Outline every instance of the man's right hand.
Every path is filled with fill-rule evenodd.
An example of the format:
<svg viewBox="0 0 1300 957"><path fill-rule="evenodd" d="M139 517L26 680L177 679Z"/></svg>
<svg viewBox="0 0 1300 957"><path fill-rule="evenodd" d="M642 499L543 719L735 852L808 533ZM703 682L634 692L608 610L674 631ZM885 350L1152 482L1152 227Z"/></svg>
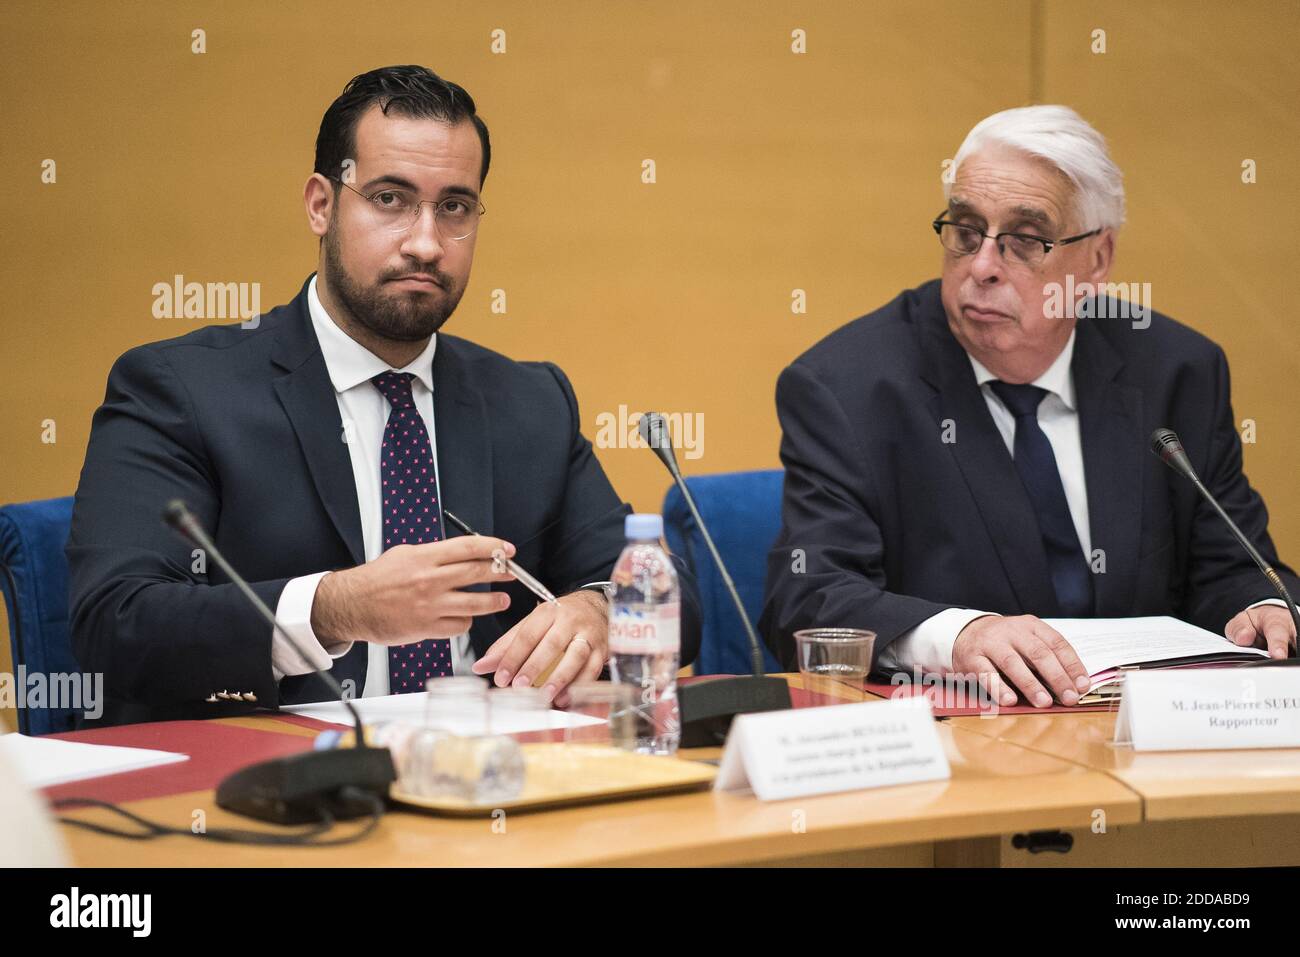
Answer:
<svg viewBox="0 0 1300 957"><path fill-rule="evenodd" d="M1016 694L1007 684L1008 679L1034 707L1048 707L1053 701L1043 681L1063 704L1074 706L1090 684L1087 673L1074 650L1062 635L1035 616L1006 617L991 615L972 620L960 633L953 647L953 671L962 674L975 673L990 696L1002 706L1015 705Z"/></svg>
<svg viewBox="0 0 1300 957"><path fill-rule="evenodd" d="M361 640L387 645L402 645L426 639L451 637L467 631L474 616L498 613L510 606L509 596L502 592L469 592L460 590L472 584L513 581L511 573L493 571L493 553L499 551L509 558L516 554L513 544L490 536L459 536L448 540L423 544L393 546L371 561L356 567L326 574L317 585L311 613L311 628L322 645Z"/></svg>

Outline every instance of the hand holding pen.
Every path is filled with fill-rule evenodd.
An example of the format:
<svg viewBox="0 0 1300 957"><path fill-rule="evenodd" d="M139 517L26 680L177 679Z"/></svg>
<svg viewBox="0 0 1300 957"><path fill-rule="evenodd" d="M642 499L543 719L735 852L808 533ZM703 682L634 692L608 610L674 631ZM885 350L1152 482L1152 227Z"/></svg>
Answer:
<svg viewBox="0 0 1300 957"><path fill-rule="evenodd" d="M501 566L543 601L537 607L492 644L473 666L473 673L483 675L491 674L496 687L532 687L544 680L542 691L547 701L562 709L570 704L568 686L575 681L593 681L599 676L607 657L607 620L604 600L586 592L566 596L562 603L539 581L511 559L494 554L494 566ZM457 516L444 510L443 517L467 536L479 535Z"/></svg>
<svg viewBox="0 0 1300 957"><path fill-rule="evenodd" d="M556 597L537 579L525 570L512 559L504 558L498 558L494 555L494 561L501 564L519 581L542 600L553 604L557 603ZM448 521L464 534L474 536L480 535L452 513L444 509L443 514Z"/></svg>

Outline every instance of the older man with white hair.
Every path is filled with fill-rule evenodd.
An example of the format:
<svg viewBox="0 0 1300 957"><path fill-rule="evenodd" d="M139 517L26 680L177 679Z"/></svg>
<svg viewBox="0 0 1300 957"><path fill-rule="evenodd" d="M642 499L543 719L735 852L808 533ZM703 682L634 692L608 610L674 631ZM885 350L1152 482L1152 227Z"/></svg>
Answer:
<svg viewBox="0 0 1300 957"><path fill-rule="evenodd" d="M945 209L932 223L943 249L942 275L832 333L785 369L776 387L785 477L782 532L770 556L763 630L777 655L793 660L792 631L815 625L866 627L878 633L876 668L978 675L998 703L1076 704L1089 679L1071 645L1041 618L1173 615L1284 658L1295 637L1291 619L1257 569L1195 490L1145 451L1153 429L1167 425L1181 434L1194 466L1227 511L1296 594L1300 581L1276 559L1263 502L1246 480L1231 404L1227 361L1216 343L1140 303L1124 303L1105 295L1124 212L1123 180L1099 132L1064 106L1033 106L996 113L973 127L954 158Z"/></svg>

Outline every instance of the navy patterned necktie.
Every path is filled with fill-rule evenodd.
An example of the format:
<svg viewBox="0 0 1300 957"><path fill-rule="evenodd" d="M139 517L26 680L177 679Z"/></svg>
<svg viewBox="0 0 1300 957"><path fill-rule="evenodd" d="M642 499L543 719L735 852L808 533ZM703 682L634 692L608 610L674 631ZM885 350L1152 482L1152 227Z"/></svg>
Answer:
<svg viewBox="0 0 1300 957"><path fill-rule="evenodd" d="M1036 512L1054 589L1062 615L1069 617L1085 617L1092 614L1093 596L1091 573L1075 528L1054 454L1050 442L1038 423L1037 410L1048 391L1032 385L990 381L990 386L1015 418L1014 463Z"/></svg>
<svg viewBox="0 0 1300 957"><path fill-rule="evenodd" d="M413 374L390 371L375 376L371 380L391 406L382 442L380 468L384 550L399 544L419 544L439 541L443 538L433 451L427 428L415 405L412 390ZM449 639L428 639L412 644L388 647L390 694L424 691L428 678L449 676L453 673Z"/></svg>

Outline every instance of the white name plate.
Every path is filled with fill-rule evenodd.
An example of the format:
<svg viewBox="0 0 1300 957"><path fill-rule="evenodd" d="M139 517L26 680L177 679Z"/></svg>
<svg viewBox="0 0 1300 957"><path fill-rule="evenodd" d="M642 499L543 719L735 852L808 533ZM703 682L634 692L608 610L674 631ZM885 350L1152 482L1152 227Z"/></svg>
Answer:
<svg viewBox="0 0 1300 957"><path fill-rule="evenodd" d="M741 715L733 719L714 790L738 790L750 788L760 800L772 800L950 778L951 771L938 735L929 701L922 697L885 702L873 702Z"/></svg>
<svg viewBox="0 0 1300 957"><path fill-rule="evenodd" d="M1300 670L1293 668L1209 668L1143 672L1135 671L1126 676L1116 726L1115 743L1130 744L1137 751L1203 750L1300 747Z"/></svg>

